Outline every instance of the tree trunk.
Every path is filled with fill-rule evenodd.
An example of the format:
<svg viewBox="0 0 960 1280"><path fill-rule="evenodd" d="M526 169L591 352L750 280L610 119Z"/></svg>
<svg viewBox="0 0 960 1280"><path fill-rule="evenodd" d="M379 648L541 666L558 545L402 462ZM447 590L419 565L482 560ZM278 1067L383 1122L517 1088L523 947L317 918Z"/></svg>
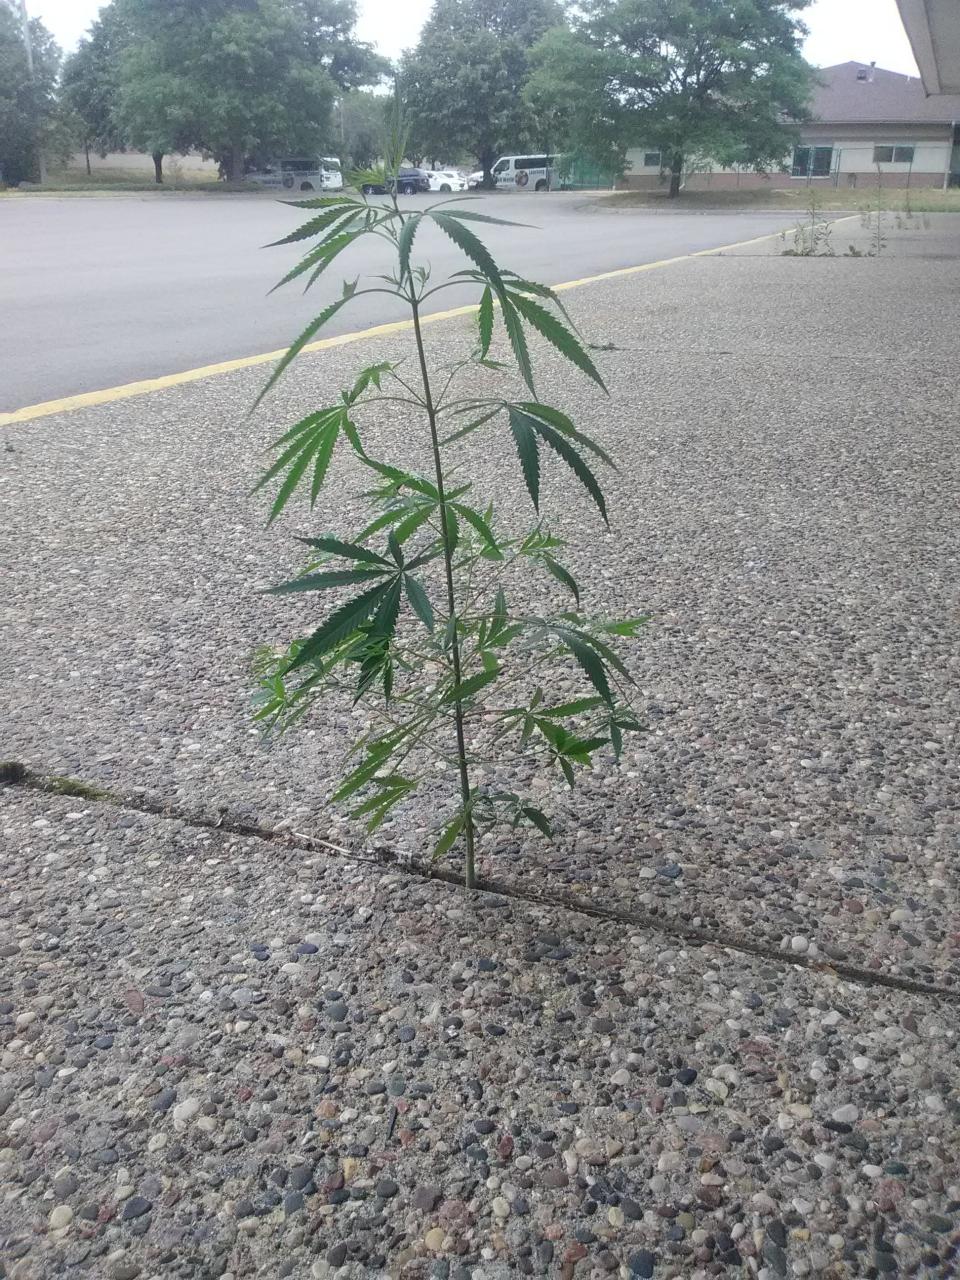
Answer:
<svg viewBox="0 0 960 1280"><path fill-rule="evenodd" d="M680 193L683 167L683 154L678 151L673 154L670 179L669 198L674 199L678 197Z"/></svg>
<svg viewBox="0 0 960 1280"><path fill-rule="evenodd" d="M240 182L243 178L243 149L240 143L234 142L231 148L229 157L227 179L231 182Z"/></svg>
<svg viewBox="0 0 960 1280"><path fill-rule="evenodd" d="M163 183L163 169L162 171L163 152L159 151L153 151L152 156L155 173L155 181L158 185Z"/></svg>
<svg viewBox="0 0 960 1280"><path fill-rule="evenodd" d="M89 140L85 140L84 142L85 164L87 177L91 176L92 172L90 158L90 151Z"/></svg>
<svg viewBox="0 0 960 1280"><path fill-rule="evenodd" d="M483 171L483 176L482 187L487 190L495 189L496 183L491 171L495 159L493 151L485 150L480 157Z"/></svg>

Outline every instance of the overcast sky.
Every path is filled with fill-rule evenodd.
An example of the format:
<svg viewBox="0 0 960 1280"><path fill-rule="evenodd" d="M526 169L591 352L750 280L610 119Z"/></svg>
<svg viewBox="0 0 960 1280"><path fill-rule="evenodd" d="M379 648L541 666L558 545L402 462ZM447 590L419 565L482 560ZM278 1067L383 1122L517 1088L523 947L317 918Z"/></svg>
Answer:
<svg viewBox="0 0 960 1280"><path fill-rule="evenodd" d="M820 67L850 60L878 63L880 67L909 74L917 74L911 51L901 24L895 0L816 0L805 16L811 32L806 51L809 60ZM402 50L415 44L420 27L430 7L431 0L358 0L360 37L376 45L388 57L396 57ZM67 52L73 47L101 8L100 0L27 0L30 15L41 18Z"/></svg>

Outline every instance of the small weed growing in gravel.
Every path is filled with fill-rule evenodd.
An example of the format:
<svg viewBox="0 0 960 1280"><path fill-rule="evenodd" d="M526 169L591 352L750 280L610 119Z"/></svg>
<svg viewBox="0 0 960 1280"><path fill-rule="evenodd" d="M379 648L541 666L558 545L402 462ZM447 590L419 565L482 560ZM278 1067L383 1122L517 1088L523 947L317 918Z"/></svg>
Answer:
<svg viewBox="0 0 960 1280"><path fill-rule="evenodd" d="M823 212L818 204L816 190L811 187L807 211L808 217L805 222L798 223L793 235L792 248L782 249L782 256L836 256L831 241L832 229L831 224L821 216ZM781 241L786 244L786 232L782 232Z"/></svg>
<svg viewBox="0 0 960 1280"><path fill-rule="evenodd" d="M369 521L360 530L301 538L312 554L302 575L271 589L275 596L352 589L306 638L298 639L281 654L260 654L258 720L268 728L283 730L301 719L321 694L340 693L367 708L372 727L351 747L352 766L331 798L372 830L422 788L438 821L435 857L462 846L467 886L474 886L477 834L500 824L527 824L550 836L550 820L539 808L492 777L505 767L527 775L536 764L555 768L573 787L576 769L590 766L595 752L609 746L619 758L624 732L641 728L624 692L632 681L615 646L636 635L645 618L599 619L582 612L580 586L559 559L564 545L540 517L542 452L547 449L567 466L607 523L607 503L593 469L598 462L613 466L607 453L537 392L526 328L540 335L599 388L606 389L588 347L553 291L499 265L471 227L480 223L510 225L447 199L421 210L401 211L394 195L384 204L345 194L295 202L312 216L279 244L310 241L303 259L280 283L306 276L308 289L341 253L366 235L385 241L393 249L394 267L363 289L355 279L305 329L286 352L260 398L332 317L363 294L385 294L403 301L411 317L415 348L413 367L386 362L363 369L336 402L319 407L273 442L278 455L256 486L278 483L268 520L273 521L301 487L316 505L337 448L346 447L371 478ZM467 452L483 432L506 430L538 520L524 532L502 530L492 505L474 495ZM465 281L481 289L475 351L451 368L432 367L421 321L427 300ZM385 405L403 406L411 440L418 430L432 462L426 475L408 469L401 459L373 457L369 427ZM518 398L452 391L464 369L498 375L507 367L490 356L498 317L525 391ZM432 224L463 253L466 267L441 283L432 283L429 265L415 258L418 234ZM570 598L570 607L542 613L526 606L525 574L532 571L554 580ZM382 171L357 175L357 183L393 188L407 142L396 111ZM581 674L584 688L573 697L555 689L558 662Z"/></svg>

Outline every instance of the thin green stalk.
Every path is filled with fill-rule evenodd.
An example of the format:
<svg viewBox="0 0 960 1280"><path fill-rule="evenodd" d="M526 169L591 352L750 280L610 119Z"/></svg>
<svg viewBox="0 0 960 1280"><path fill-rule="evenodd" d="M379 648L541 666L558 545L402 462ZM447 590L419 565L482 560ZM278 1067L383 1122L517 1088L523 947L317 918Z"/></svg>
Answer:
<svg viewBox="0 0 960 1280"><path fill-rule="evenodd" d="M441 455L436 412L433 400L420 319L419 306L414 286L410 281L409 291L415 338L424 392L424 401L429 424L436 482L441 514L443 554L448 610L448 616L454 622L451 631L451 656L455 683L458 687L462 683L459 639L456 622L456 599L453 574L453 548L446 504L443 465ZM475 858L475 834L471 808L471 790L465 740L463 706L458 699L454 704L457 747L457 754L464 819L465 854L464 875L466 888L473 889L476 881Z"/></svg>

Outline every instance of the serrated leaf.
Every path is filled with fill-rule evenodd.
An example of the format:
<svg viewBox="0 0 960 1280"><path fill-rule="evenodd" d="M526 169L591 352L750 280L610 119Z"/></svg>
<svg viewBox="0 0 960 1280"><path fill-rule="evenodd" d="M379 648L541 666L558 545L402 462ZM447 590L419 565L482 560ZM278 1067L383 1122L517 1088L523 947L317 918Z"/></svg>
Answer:
<svg viewBox="0 0 960 1280"><path fill-rule="evenodd" d="M324 242L323 248L324 252L318 255L315 261L310 265L314 268L303 290L304 294L310 290L338 256L356 240L365 233L364 228L339 235Z"/></svg>
<svg viewBox="0 0 960 1280"><path fill-rule="evenodd" d="M278 240L270 243L264 247L276 247L309 239L323 231L330 228L345 219L352 220L355 213L343 206L329 207L303 224L293 232Z"/></svg>
<svg viewBox="0 0 960 1280"><path fill-rule="evenodd" d="M539 511L540 473L539 451L536 435L530 424L531 420L524 415L511 410L509 414L510 426L523 472L525 483L532 500L535 510Z"/></svg>
<svg viewBox="0 0 960 1280"><path fill-rule="evenodd" d="M344 604L326 619L305 641L294 657L279 673L284 676L328 652L352 634L373 613L389 590L390 581L381 583Z"/></svg>
<svg viewBox="0 0 960 1280"><path fill-rule="evenodd" d="M325 240L319 245L309 250L292 269L269 290L268 296L288 283L309 271L315 271L305 288L305 292L340 253L364 233L363 228L350 231L341 231L335 236Z"/></svg>
<svg viewBox="0 0 960 1280"><path fill-rule="evenodd" d="M335 421L326 429L314 459L314 473L311 488L311 510L315 505L325 479L339 435L339 423Z"/></svg>
<svg viewBox="0 0 960 1280"><path fill-rule="evenodd" d="M601 624L601 629L606 633L628 638L635 638L642 626L649 622L651 615L641 615L635 618L620 620Z"/></svg>
<svg viewBox="0 0 960 1280"><path fill-rule="evenodd" d="M307 209L332 207L338 205L352 207L362 211L366 208L360 201L353 197L346 195L329 195L300 200L279 202L289 207Z"/></svg>
<svg viewBox="0 0 960 1280"><path fill-rule="evenodd" d="M521 415L530 426L568 465L589 493L598 507L605 523L610 525L604 496L598 482L590 469L576 450L563 435L540 420L526 415Z"/></svg>
<svg viewBox="0 0 960 1280"><path fill-rule="evenodd" d="M546 837L552 840L552 829L548 820L541 810L529 805L525 805L520 808L520 813Z"/></svg>
<svg viewBox="0 0 960 1280"><path fill-rule="evenodd" d="M413 731L411 726L402 726L371 743L363 760L353 771L344 778L339 788L330 799L332 804L347 798L369 782L401 743Z"/></svg>
<svg viewBox="0 0 960 1280"><path fill-rule="evenodd" d="M394 635L398 621L402 589L402 577L398 575L390 585L381 602L373 619L370 636L388 640Z"/></svg>
<svg viewBox="0 0 960 1280"><path fill-rule="evenodd" d="M531 393L536 394L529 351L519 314L506 295L501 295L501 309L505 326L520 373Z"/></svg>
<svg viewBox="0 0 960 1280"><path fill-rule="evenodd" d="M404 560L402 549L395 530L390 532L387 542L388 548L393 559L398 566L402 568Z"/></svg>
<svg viewBox="0 0 960 1280"><path fill-rule="evenodd" d="M536 229L530 224L525 224L513 221L509 221L497 218L490 215L470 211L454 210L448 210L444 216L460 220L486 223L496 225L530 229Z"/></svg>
<svg viewBox="0 0 960 1280"><path fill-rule="evenodd" d="M538 402L519 402L517 407L529 415L541 419L598 456L612 468L617 471L616 465L606 451L589 437L577 429L567 415L552 407Z"/></svg>
<svg viewBox="0 0 960 1280"><path fill-rule="evenodd" d="M402 521L409 513L410 508L406 505L390 509L382 514L364 528L356 537L358 542L364 541L375 533L388 526Z"/></svg>
<svg viewBox="0 0 960 1280"><path fill-rule="evenodd" d="M355 543L349 543L331 536L319 537L299 537L298 541L315 549L347 559L356 560L387 567L392 570L393 566L389 560L368 548Z"/></svg>
<svg viewBox="0 0 960 1280"><path fill-rule="evenodd" d="M284 354L270 378L255 400L254 409L258 406L297 356L316 334L345 304L351 295L346 295L331 304L312 320Z"/></svg>
<svg viewBox="0 0 960 1280"><path fill-rule="evenodd" d="M481 357L486 359L492 342L494 319L493 295L490 287L486 286L481 297L478 314L478 322Z"/></svg>
<svg viewBox="0 0 960 1280"><path fill-rule="evenodd" d="M420 620L429 632L433 633L435 625L434 614L428 597L421 583L409 574L404 574L404 585L409 603Z"/></svg>
<svg viewBox="0 0 960 1280"><path fill-rule="evenodd" d="M329 421L337 419L342 415L343 410L341 405L337 405L309 414L298 422L281 436L270 442L266 449L277 448L292 440L297 436L302 436L308 431L324 424ZM283 465L283 461L279 460L257 483L251 492L255 492L265 484Z"/></svg>
<svg viewBox="0 0 960 1280"><path fill-rule="evenodd" d="M487 521L474 509L465 504L455 503L453 505L458 513L472 526L481 537L490 551L496 553L497 558L502 558L502 554L493 531Z"/></svg>
<svg viewBox="0 0 960 1280"><path fill-rule="evenodd" d="M492 669L475 674L447 691L441 699L442 704L457 702L461 703L495 681L498 675L498 669Z"/></svg>
<svg viewBox="0 0 960 1280"><path fill-rule="evenodd" d="M300 452L290 467L285 478L278 491L267 520L267 526L271 525L280 514L305 472L311 460L321 449L325 434L321 432L307 440L301 447Z"/></svg>
<svg viewBox="0 0 960 1280"><path fill-rule="evenodd" d="M606 390L602 377L584 347L570 330L545 308L522 293L511 293L510 298L524 319L554 346L561 354L585 373L604 390Z"/></svg>
<svg viewBox="0 0 960 1280"><path fill-rule="evenodd" d="M543 554L541 558L542 562L551 574L573 594L579 607L580 601L579 585L567 570L549 555Z"/></svg>
<svg viewBox="0 0 960 1280"><path fill-rule="evenodd" d="M600 697L586 697L548 708L537 707L537 715L552 718L564 718L584 713L604 704L604 700Z"/></svg>
<svg viewBox="0 0 960 1280"><path fill-rule="evenodd" d="M496 407L457 431L443 438L439 443L443 446L447 445L463 438L470 434L499 414L504 406L498 404Z"/></svg>
<svg viewBox="0 0 960 1280"><path fill-rule="evenodd" d="M414 238L423 215L419 213L415 213L404 219L398 242L399 254L399 276L401 281L410 273L410 257Z"/></svg>
<svg viewBox="0 0 960 1280"><path fill-rule="evenodd" d="M593 737L588 739L571 739L564 745L564 752L567 756L588 762L590 754L595 750L607 744L608 739L601 737Z"/></svg>
<svg viewBox="0 0 960 1280"><path fill-rule="evenodd" d="M489 251L480 239L448 213L430 213L429 215L435 223L478 267L485 278L501 296L505 293L504 283L497 265Z"/></svg>
<svg viewBox="0 0 960 1280"><path fill-rule="evenodd" d="M398 543L402 544L406 541L424 524L429 520L435 509L432 504L424 503L409 514L398 524L394 532Z"/></svg>
<svg viewBox="0 0 960 1280"><path fill-rule="evenodd" d="M615 720L611 720L609 725L610 733L610 739L614 752L616 761L619 761L622 755L623 739L622 730Z"/></svg>
<svg viewBox="0 0 960 1280"><path fill-rule="evenodd" d="M345 394L347 404L353 405L356 401L372 383L379 391L381 387L381 376L395 367L392 362L381 362L364 368L357 377L350 392Z"/></svg>
<svg viewBox="0 0 960 1280"><path fill-rule="evenodd" d="M405 486L437 501L439 497L437 489L426 480L403 470L381 462L370 457L364 453L360 453L361 459L366 466L393 481L398 487Z"/></svg>
<svg viewBox="0 0 960 1280"><path fill-rule="evenodd" d="M635 682L627 669L612 647L598 637L587 632L573 631L577 636L597 652L627 680L631 683ZM573 623L579 622L579 618L573 617Z"/></svg>
<svg viewBox="0 0 960 1280"><path fill-rule="evenodd" d="M326 414L317 414L310 417L297 426L297 437L258 481L252 490L255 494L290 463L295 473L292 479L288 476L271 512L268 523L272 523L284 505L315 454L322 444L323 436L336 419Z"/></svg>
<svg viewBox="0 0 960 1280"><path fill-rule="evenodd" d="M432 857L437 860L445 855L452 847L465 825L465 815L461 812L447 825L433 850Z"/></svg>
<svg viewBox="0 0 960 1280"><path fill-rule="evenodd" d="M345 569L305 575L274 587L266 589L264 594L281 595L324 590L369 580L374 580L387 574L387 569Z"/></svg>
<svg viewBox="0 0 960 1280"><path fill-rule="evenodd" d="M582 640L579 636L564 630L559 633L559 637L580 665L603 700L609 705L613 706L613 696L602 659L593 648Z"/></svg>

